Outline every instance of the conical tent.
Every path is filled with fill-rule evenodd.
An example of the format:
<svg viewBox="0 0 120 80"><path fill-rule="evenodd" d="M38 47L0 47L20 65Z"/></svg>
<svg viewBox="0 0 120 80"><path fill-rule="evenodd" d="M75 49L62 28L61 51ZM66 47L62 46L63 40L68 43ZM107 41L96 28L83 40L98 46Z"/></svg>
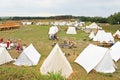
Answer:
<svg viewBox="0 0 120 80"><path fill-rule="evenodd" d="M105 31L103 30L98 30L98 31L94 38L93 37L93 41L101 41L99 42L103 41L104 38L103 38L105 34Z"/></svg>
<svg viewBox="0 0 120 80"><path fill-rule="evenodd" d="M113 35L113 36L118 35L120 36L120 31L118 29Z"/></svg>
<svg viewBox="0 0 120 80"><path fill-rule="evenodd" d="M24 65L27 66L37 65L39 60L41 56L37 50L36 50L32 44L31 44L25 49L24 50L20 55L18 58L13 64L20 66Z"/></svg>
<svg viewBox="0 0 120 80"><path fill-rule="evenodd" d="M0 65L1 65L8 62L12 61L13 59L10 55L6 49L7 48L1 47L0 48Z"/></svg>
<svg viewBox="0 0 120 80"><path fill-rule="evenodd" d="M43 74L47 74L51 72L55 73L59 73L60 72L63 77L68 78L71 73L73 72L72 68L70 64L63 53L57 43L54 48L52 50L49 55L43 63L41 67L40 68L40 72Z"/></svg>
<svg viewBox="0 0 120 80"><path fill-rule="evenodd" d="M93 39L95 36L94 32L92 31L89 36L90 39Z"/></svg>
<svg viewBox="0 0 120 80"><path fill-rule="evenodd" d="M94 69L98 72L108 73L112 73L116 70L114 69L117 68L113 61L109 52L111 50L108 50L104 56L106 57L103 57L103 58L99 63ZM106 64L107 64L107 65L106 66Z"/></svg>
<svg viewBox="0 0 120 80"><path fill-rule="evenodd" d="M86 28L93 29L101 29L103 28L99 26L94 22L88 26L86 26Z"/></svg>
<svg viewBox="0 0 120 80"><path fill-rule="evenodd" d="M109 43L111 42L114 43L114 39L111 33L109 33L111 32L107 33L103 30L98 30L98 32L94 38L93 37L93 41L96 41Z"/></svg>
<svg viewBox="0 0 120 80"><path fill-rule="evenodd" d="M88 73L93 69L97 71L98 72L108 73L112 73L116 71L115 70L116 67L113 61L112 62L112 58L109 52L109 49L101 47L91 44L85 48L80 55L76 58L75 62L82 66L87 72Z"/></svg>
<svg viewBox="0 0 120 80"><path fill-rule="evenodd" d="M54 34L58 32L58 27L57 26L53 26L51 27L50 28L48 34Z"/></svg>
<svg viewBox="0 0 120 80"><path fill-rule="evenodd" d="M111 32L107 32L105 38L106 42L110 43L108 42L111 41L114 43L114 37L113 37Z"/></svg>
<svg viewBox="0 0 120 80"><path fill-rule="evenodd" d="M75 27L68 27L66 34L77 34Z"/></svg>
<svg viewBox="0 0 120 80"><path fill-rule="evenodd" d="M116 63L120 58L120 42L119 41L115 43L110 49L110 53L112 57L112 58Z"/></svg>

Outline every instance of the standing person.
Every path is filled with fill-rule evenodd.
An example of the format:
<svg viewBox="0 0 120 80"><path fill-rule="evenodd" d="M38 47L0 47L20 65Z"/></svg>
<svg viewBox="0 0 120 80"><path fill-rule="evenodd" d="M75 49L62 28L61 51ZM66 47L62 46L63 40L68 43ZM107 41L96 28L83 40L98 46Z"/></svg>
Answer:
<svg viewBox="0 0 120 80"><path fill-rule="evenodd" d="M10 42L11 42L9 38L6 43L6 48L9 49L10 49Z"/></svg>
<svg viewBox="0 0 120 80"><path fill-rule="evenodd" d="M54 39L58 41L58 37L56 32L54 35Z"/></svg>
<svg viewBox="0 0 120 80"><path fill-rule="evenodd" d="M23 51L22 50L21 43L21 39L18 39L16 46L16 50L19 52Z"/></svg>
<svg viewBox="0 0 120 80"><path fill-rule="evenodd" d="M0 43L3 43L3 38L0 38Z"/></svg>

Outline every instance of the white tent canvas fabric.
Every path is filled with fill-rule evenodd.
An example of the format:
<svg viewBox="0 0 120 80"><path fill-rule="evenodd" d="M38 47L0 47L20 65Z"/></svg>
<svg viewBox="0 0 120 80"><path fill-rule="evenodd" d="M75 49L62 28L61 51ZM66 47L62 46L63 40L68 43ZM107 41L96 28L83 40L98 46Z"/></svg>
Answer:
<svg viewBox="0 0 120 80"><path fill-rule="evenodd" d="M53 26L51 27L50 28L48 34L54 34L58 32L58 27L57 26Z"/></svg>
<svg viewBox="0 0 120 80"><path fill-rule="evenodd" d="M102 27L98 26L95 22L91 24L88 26L86 26L86 28L93 29L102 29Z"/></svg>
<svg viewBox="0 0 120 80"><path fill-rule="evenodd" d="M105 38L106 42L110 43L108 42L111 41L114 43L115 41L114 42L114 37L113 37L111 32L107 32L105 37L106 39Z"/></svg>
<svg viewBox="0 0 120 80"><path fill-rule="evenodd" d="M112 57L112 58L116 63L120 58L120 42L119 41L115 43L110 49L110 53Z"/></svg>
<svg viewBox="0 0 120 80"><path fill-rule="evenodd" d="M31 25L33 23L31 22L22 22L22 25Z"/></svg>
<svg viewBox="0 0 120 80"><path fill-rule="evenodd" d="M77 34L75 27L68 27L66 34Z"/></svg>
<svg viewBox="0 0 120 80"><path fill-rule="evenodd" d="M103 38L104 33L105 35L105 31L103 30L98 30L98 32L97 33L93 39L93 41L101 41Z"/></svg>
<svg viewBox="0 0 120 80"><path fill-rule="evenodd" d="M8 62L12 61L13 59L10 55L6 49L7 48L1 47L0 48L0 65L1 65Z"/></svg>
<svg viewBox="0 0 120 80"><path fill-rule="evenodd" d="M40 72L43 74L47 74L51 72L55 73L59 73L60 72L63 77L68 78L73 71L71 66L67 59L66 58L62 51L58 45L57 43L54 48L52 50L49 55L43 63L41 67L40 68Z"/></svg>
<svg viewBox="0 0 120 80"><path fill-rule="evenodd" d="M13 64L20 66L24 65L27 66L37 65L39 60L41 56L37 50L36 50L32 44L31 44L26 48L25 48L18 58Z"/></svg>
<svg viewBox="0 0 120 80"><path fill-rule="evenodd" d="M118 29L113 35L113 36L118 35L120 35L120 31Z"/></svg>
<svg viewBox="0 0 120 80"><path fill-rule="evenodd" d="M114 39L111 33L107 33L103 30L98 30L97 34L96 35L93 39L93 41L96 41L109 43L111 42L114 43Z"/></svg>
<svg viewBox="0 0 120 80"><path fill-rule="evenodd" d="M108 73L112 73L116 71L115 70L116 67L113 61L112 60L111 55L109 53L109 49L101 47L91 44L87 46L80 54L76 59L75 62L82 66L87 72L88 73L93 69L97 71L98 72Z"/></svg>
<svg viewBox="0 0 120 80"><path fill-rule="evenodd" d="M90 39L93 39L95 36L94 32L92 31L89 36Z"/></svg>

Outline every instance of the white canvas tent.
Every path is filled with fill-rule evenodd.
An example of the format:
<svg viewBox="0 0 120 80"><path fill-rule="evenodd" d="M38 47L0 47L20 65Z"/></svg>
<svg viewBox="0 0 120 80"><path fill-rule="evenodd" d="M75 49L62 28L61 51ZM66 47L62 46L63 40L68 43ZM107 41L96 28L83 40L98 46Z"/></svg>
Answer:
<svg viewBox="0 0 120 80"><path fill-rule="evenodd" d="M101 29L103 28L99 26L94 22L88 26L86 26L86 28L93 29Z"/></svg>
<svg viewBox="0 0 120 80"><path fill-rule="evenodd" d="M112 60L111 56L109 52L109 49L101 47L91 44L87 46L80 54L76 59L75 62L82 66L87 72L88 73L93 69L97 71L98 72L108 73L112 73L115 72L115 67L116 67L113 61Z"/></svg>
<svg viewBox="0 0 120 80"><path fill-rule="evenodd" d="M68 27L66 34L77 34L75 27Z"/></svg>
<svg viewBox="0 0 120 80"><path fill-rule="evenodd" d="M33 23L31 22L21 22L23 26L24 25L31 25Z"/></svg>
<svg viewBox="0 0 120 80"><path fill-rule="evenodd" d="M89 36L90 39L93 39L95 36L94 32L92 31Z"/></svg>
<svg viewBox="0 0 120 80"><path fill-rule="evenodd" d="M43 74L47 74L51 72L55 73L59 73L60 72L63 77L68 78L73 71L71 65L70 64L63 53L57 43L54 48L52 50L49 55L43 63L40 69L40 72Z"/></svg>
<svg viewBox="0 0 120 80"><path fill-rule="evenodd" d="M110 42L114 43L115 41L114 42L114 37L113 37L111 32L107 32L104 38L107 43L112 43Z"/></svg>
<svg viewBox="0 0 120 80"><path fill-rule="evenodd" d="M120 42L119 41L115 43L110 49L110 53L112 57L112 58L116 63L120 58Z"/></svg>
<svg viewBox="0 0 120 80"><path fill-rule="evenodd" d="M8 62L12 61L13 59L10 55L6 49L7 48L1 47L0 48L0 65L1 65Z"/></svg>
<svg viewBox="0 0 120 80"><path fill-rule="evenodd" d="M58 27L57 26L53 26L51 27L50 28L48 34L54 34L58 32Z"/></svg>
<svg viewBox="0 0 120 80"><path fill-rule="evenodd" d="M93 41L101 41L102 37L105 33L105 31L103 30L98 30L98 31L94 38L93 37Z"/></svg>
<svg viewBox="0 0 120 80"><path fill-rule="evenodd" d="M109 43L114 43L114 39L111 33L107 33L103 30L98 30L97 34L96 35L93 39L93 41L96 41Z"/></svg>
<svg viewBox="0 0 120 80"><path fill-rule="evenodd" d="M118 29L113 35L115 38L116 34L119 39L120 37L120 31Z"/></svg>
<svg viewBox="0 0 120 80"><path fill-rule="evenodd" d="M120 31L118 29L113 35L113 36L118 35L120 36Z"/></svg>
<svg viewBox="0 0 120 80"><path fill-rule="evenodd" d="M20 66L24 65L27 66L37 65L39 60L41 56L37 50L36 50L32 44L31 44L26 48L25 48L18 58L13 64Z"/></svg>

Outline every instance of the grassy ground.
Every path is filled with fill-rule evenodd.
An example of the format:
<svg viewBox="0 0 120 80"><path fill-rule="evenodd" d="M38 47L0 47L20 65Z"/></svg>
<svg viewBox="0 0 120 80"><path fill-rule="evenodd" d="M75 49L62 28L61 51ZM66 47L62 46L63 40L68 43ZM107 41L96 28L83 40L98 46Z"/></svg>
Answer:
<svg viewBox="0 0 120 80"><path fill-rule="evenodd" d="M17 29L2 31L0 31L0 37L3 37L5 41L10 38L11 39L15 40L20 39L22 40L22 44L27 44L27 47L31 42L34 46L39 52L42 55L37 66L26 67L24 66L20 67L16 66L11 63L5 64L0 66L0 80L56 80L48 76L44 76L40 74L39 69L43 62L49 54L52 49L52 46L51 46L53 42L56 42L60 44L62 43L64 39L71 40L75 41L77 44L77 48L69 49L68 47L64 48L61 48L63 52L67 54L68 53L71 55L66 57L69 61L72 67L74 72L71 75L68 79L69 80L120 80L120 76L119 78L120 72L120 61L114 64L116 64L118 68L116 72L112 74L108 74L98 73L93 70L88 75L86 72L82 67L74 62L74 61L76 58L80 53L88 44L93 43L93 42L88 40L87 36L89 35L80 30L77 31L77 35L70 35L66 34L66 27L62 27L60 28L60 32L58 33L59 41L52 41L48 39L48 31L50 26L37 26L33 25L31 26L22 26L21 28ZM101 24L101 25L105 31L114 33L118 28L120 31L120 26L116 25L113 26L109 25ZM13 50L9 50L9 52L14 59L20 55L14 48ZM83 38L87 38L87 40L85 41L83 41ZM57 80L61 80L61 78L59 79L55 79Z"/></svg>

